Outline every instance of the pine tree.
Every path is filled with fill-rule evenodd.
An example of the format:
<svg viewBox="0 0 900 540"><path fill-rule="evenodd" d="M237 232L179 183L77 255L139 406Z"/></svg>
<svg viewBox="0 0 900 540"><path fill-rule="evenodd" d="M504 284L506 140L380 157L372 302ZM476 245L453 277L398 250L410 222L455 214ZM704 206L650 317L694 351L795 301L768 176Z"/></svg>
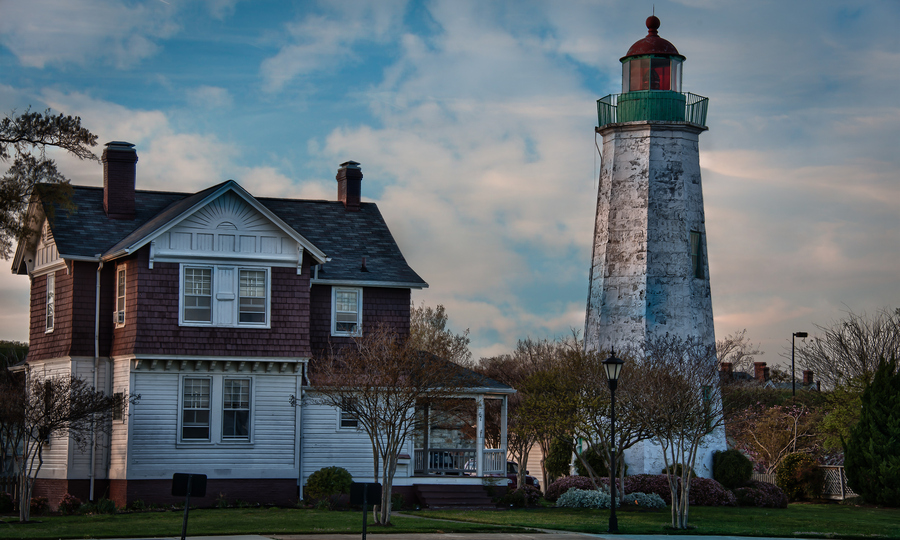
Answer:
<svg viewBox="0 0 900 540"><path fill-rule="evenodd" d="M881 360L872 382L866 389L862 397L862 408L859 421L850 433L849 439L844 441L845 465L849 486L868 502L888 506L900 506L900 375L897 371L897 360L895 356L889 361Z"/></svg>

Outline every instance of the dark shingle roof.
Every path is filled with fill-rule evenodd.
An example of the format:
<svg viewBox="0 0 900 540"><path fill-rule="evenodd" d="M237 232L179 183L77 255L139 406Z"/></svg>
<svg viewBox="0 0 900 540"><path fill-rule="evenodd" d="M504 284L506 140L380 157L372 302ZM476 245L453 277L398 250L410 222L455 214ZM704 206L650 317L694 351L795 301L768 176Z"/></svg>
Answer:
<svg viewBox="0 0 900 540"><path fill-rule="evenodd" d="M263 198L256 198L259 202L332 259L320 267L318 277L323 280L396 283L425 287L427 283L409 267L375 203L362 203L358 212L348 212L340 201ZM93 258L114 248L126 247L162 227L222 185L220 184L197 193L135 191L136 218L132 220L114 220L107 218L103 208L103 188L74 186L73 201L78 209L70 214L63 210L57 211L52 231L61 256ZM362 271L362 257L366 257L366 271Z"/></svg>

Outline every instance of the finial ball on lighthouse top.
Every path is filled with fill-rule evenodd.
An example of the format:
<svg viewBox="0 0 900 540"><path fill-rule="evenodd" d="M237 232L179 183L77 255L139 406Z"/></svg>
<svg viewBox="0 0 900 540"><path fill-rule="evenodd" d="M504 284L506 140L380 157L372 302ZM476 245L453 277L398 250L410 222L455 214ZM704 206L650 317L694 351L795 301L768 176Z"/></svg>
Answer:
<svg viewBox="0 0 900 540"><path fill-rule="evenodd" d="M680 54L673 44L657 35L661 20L655 16L651 16L646 19L648 35L636 42L630 47L626 55L620 59L623 65L623 93L651 90L657 90L681 92L681 64L686 58Z"/></svg>

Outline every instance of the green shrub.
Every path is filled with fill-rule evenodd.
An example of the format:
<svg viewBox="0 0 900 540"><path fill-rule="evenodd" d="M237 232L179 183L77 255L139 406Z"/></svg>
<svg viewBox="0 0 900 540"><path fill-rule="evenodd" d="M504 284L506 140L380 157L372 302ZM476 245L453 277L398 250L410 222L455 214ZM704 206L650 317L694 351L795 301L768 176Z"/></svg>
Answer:
<svg viewBox="0 0 900 540"><path fill-rule="evenodd" d="M680 478L682 474L683 470L683 465L679 463L677 464L671 465L667 468L664 468L661 472L661 474L666 475L669 471L673 471L674 475ZM692 468L689 471L690 478L698 478Z"/></svg>
<svg viewBox="0 0 900 540"><path fill-rule="evenodd" d="M776 485L782 489L787 497L792 501L804 498L810 499L819 497L822 491L824 480L824 474L813 457L804 453L792 453L785 457L776 470Z"/></svg>
<svg viewBox="0 0 900 540"><path fill-rule="evenodd" d="M713 478L729 489L733 489L747 484L751 480L753 466L752 462L741 452L735 449L713 453Z"/></svg>
<svg viewBox="0 0 900 540"><path fill-rule="evenodd" d="M352 485L352 476L345 468L334 466L323 468L315 472L308 478L304 493L310 500L322 499L341 494L349 494L351 483Z"/></svg>
<svg viewBox="0 0 900 540"><path fill-rule="evenodd" d="M570 471L570 465L574 448L572 440L567 437L557 438L552 442L548 456L546 456L544 463L547 473L550 477L557 478L569 475Z"/></svg>
<svg viewBox="0 0 900 540"><path fill-rule="evenodd" d="M662 509L667 506L662 497L654 493L648 494L640 492L627 493L620 501L620 505L644 508L649 509Z"/></svg>
<svg viewBox="0 0 900 540"><path fill-rule="evenodd" d="M402 510L405 506L405 499L402 494L398 493L392 493L391 500L391 506L392 510Z"/></svg>
<svg viewBox="0 0 900 540"><path fill-rule="evenodd" d="M600 478L607 477L610 475L604 459L600 453L595 448L591 447L583 452L582 455L597 475ZM577 474L580 476L589 476L589 473L580 460L576 458L575 463ZM625 473L627 476L628 467L626 463L625 468ZM621 471L617 470L617 475L618 477Z"/></svg>
<svg viewBox="0 0 900 540"><path fill-rule="evenodd" d="M502 496L498 502L499 506L520 508L536 506L540 500L541 494L540 490L534 486L526 485L524 489L515 489L509 490Z"/></svg>
<svg viewBox="0 0 900 540"><path fill-rule="evenodd" d="M859 420L850 431L849 439L843 441L845 456L844 464L849 486L867 502L887 506L900 506L900 375L897 371L897 358L892 358L890 362L881 360L872 381L863 393Z"/></svg>
<svg viewBox="0 0 900 540"><path fill-rule="evenodd" d="M141 499L137 499L128 504L128 509L134 512L144 512L149 508L146 502Z"/></svg>

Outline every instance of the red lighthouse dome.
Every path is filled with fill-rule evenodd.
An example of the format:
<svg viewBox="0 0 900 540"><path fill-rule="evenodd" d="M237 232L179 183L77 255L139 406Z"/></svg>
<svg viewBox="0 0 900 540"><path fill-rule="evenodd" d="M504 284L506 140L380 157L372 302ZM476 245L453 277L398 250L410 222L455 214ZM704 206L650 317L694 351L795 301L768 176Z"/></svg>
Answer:
<svg viewBox="0 0 900 540"><path fill-rule="evenodd" d="M681 67L685 57L681 55L673 44L657 35L661 20L654 16L649 16L646 21L648 32L647 36L632 45L625 56L620 59L623 65L623 93L644 90L665 90L681 92Z"/></svg>

